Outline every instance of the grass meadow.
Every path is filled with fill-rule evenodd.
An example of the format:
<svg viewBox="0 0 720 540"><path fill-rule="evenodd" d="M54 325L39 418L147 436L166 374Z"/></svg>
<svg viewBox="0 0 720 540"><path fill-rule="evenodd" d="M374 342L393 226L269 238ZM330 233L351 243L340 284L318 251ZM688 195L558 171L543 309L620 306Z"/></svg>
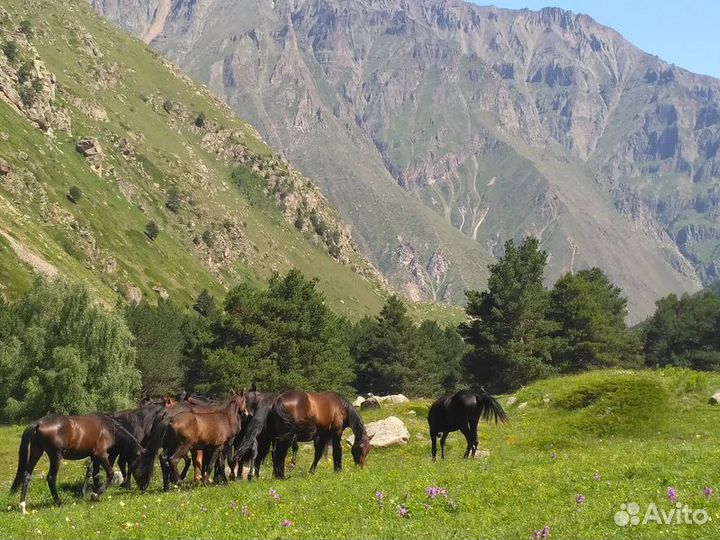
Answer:
<svg viewBox="0 0 720 540"><path fill-rule="evenodd" d="M506 408L511 420L507 425L480 425L480 447L490 453L485 457L463 461L464 440L458 432L449 436L447 459L431 462L426 417L429 401L416 401L364 414L367 422L395 414L405 422L412 436L406 446L373 450L364 469L353 467L349 450L344 453L345 471L335 474L329 460L323 460L315 476L307 474L312 454L307 444L301 447L299 463L286 482L273 480L267 462L260 480L235 482L225 486L185 486L166 494L160 490L158 469L149 492L124 492L113 485L100 503L77 499L85 462L64 462L59 475L63 507L54 508L44 478L48 463L44 457L36 469L29 497L28 515L22 517L18 510L19 496L6 495L14 474L21 426L0 428L0 537L5 538L500 538L529 538L546 526L551 538L717 538L720 533L720 451L718 447L720 407L708 405L708 395L720 386L720 377L679 370L640 373L610 371L546 380L519 391L516 403ZM704 525L648 523L621 527L613 521L622 504L637 502L641 521L650 502L666 514L675 508L667 494L674 487L679 505L707 511L708 520ZM448 494L430 498L425 491L430 487L444 488ZM717 493L705 494L707 486Z"/></svg>

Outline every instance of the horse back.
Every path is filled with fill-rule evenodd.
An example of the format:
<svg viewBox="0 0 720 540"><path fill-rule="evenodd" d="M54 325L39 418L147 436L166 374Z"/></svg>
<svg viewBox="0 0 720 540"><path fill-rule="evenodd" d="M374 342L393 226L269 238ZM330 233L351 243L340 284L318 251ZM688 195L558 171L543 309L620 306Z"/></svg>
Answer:
<svg viewBox="0 0 720 540"><path fill-rule="evenodd" d="M98 413L83 415L52 415L41 418L38 422L37 435L43 439L43 446L57 449L63 452L63 456L68 459L81 459L89 456L105 454L115 443L115 435L109 419Z"/></svg>

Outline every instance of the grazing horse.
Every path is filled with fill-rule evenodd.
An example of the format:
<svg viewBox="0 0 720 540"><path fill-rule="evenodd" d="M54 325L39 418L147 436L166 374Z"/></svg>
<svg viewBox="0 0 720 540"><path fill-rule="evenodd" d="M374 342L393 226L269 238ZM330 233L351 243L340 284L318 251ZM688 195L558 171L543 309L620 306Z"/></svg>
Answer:
<svg viewBox="0 0 720 540"><path fill-rule="evenodd" d="M245 463L249 463L248 480L260 475L260 467L270 450L273 441L268 421L274 403L278 397L279 393L268 393L258 392L254 384L246 394L250 418L243 426L234 443L233 447L234 453L229 457L231 472L231 477L241 478L242 468ZM293 439L292 444L293 453L290 465L290 471L296 466L299 448L297 439Z"/></svg>
<svg viewBox="0 0 720 540"><path fill-rule="evenodd" d="M164 489L169 490L168 480L179 484L180 478L176 464L193 449L202 449L210 458L204 466L203 483L207 483L209 475L222 452L240 431L241 419L247 415L246 402L243 391L239 394L232 392L227 401L221 406L204 411L188 410L165 416L154 438L161 437L164 450L160 463L163 467ZM222 467L221 476L225 481L224 467ZM156 445L152 444L148 447L154 449Z"/></svg>
<svg viewBox="0 0 720 540"><path fill-rule="evenodd" d="M460 391L450 395L439 398L431 406L428 415L428 422L430 430L432 459L436 460L437 446L437 437L441 436L441 458L445 458L445 445L447 437L450 432L460 430L466 438L467 446L464 456L465 459L470 455L475 456L478 444L478 435L477 428L480 418L489 421L494 418L496 422L507 422L507 417L505 412L494 397L484 392L480 395L464 391Z"/></svg>
<svg viewBox="0 0 720 540"><path fill-rule="evenodd" d="M127 410L109 414L109 416L122 426L136 439L144 446L146 445L150 436L152 428L158 416L162 415L166 409L166 399L155 400L143 399L139 408ZM121 488L131 489L131 475L129 470L130 464L121 454L118 460L118 464L122 478ZM111 456L111 465L114 461L114 456ZM88 477L95 475L88 471ZM138 486L142 489L147 486Z"/></svg>
<svg viewBox="0 0 720 540"><path fill-rule="evenodd" d="M50 463L47 481L55 504L59 506L61 502L56 485L58 470L63 459L76 460L91 457L93 469L99 472L94 476L95 486L95 496L99 498L111 483L113 476L113 469L110 463L110 455L113 451L132 464L131 469L139 485L146 485L148 478L148 471L143 465L143 449L139 442L124 428L107 415L100 413L73 416L57 415L46 416L30 424L23 433L20 445L17 472L11 488L12 494L22 487L20 509L25 514L27 492L34 468L43 454L47 453ZM104 484L100 486L99 465L105 470L107 477Z"/></svg>
<svg viewBox="0 0 720 540"><path fill-rule="evenodd" d="M339 472L342 467L342 453L341 436L345 428L350 427L354 434L355 440L351 450L356 465L364 466L369 449L372 436L367 435L363 421L356 409L346 399L334 392L313 393L291 390L282 394L274 401L269 420L275 447L272 454L275 477L281 479L285 478L285 458L293 440L314 442L315 456L309 472L314 473L327 445L328 441L332 441L334 469Z"/></svg>

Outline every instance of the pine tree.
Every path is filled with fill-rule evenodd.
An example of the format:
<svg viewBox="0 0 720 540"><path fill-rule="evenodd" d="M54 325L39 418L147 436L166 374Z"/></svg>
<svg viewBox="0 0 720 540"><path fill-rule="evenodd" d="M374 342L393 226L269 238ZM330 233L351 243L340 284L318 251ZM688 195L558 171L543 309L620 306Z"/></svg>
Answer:
<svg viewBox="0 0 720 540"><path fill-rule="evenodd" d="M529 236L518 248L511 239L505 245L505 255L496 263L490 266L490 275L486 292L468 291L466 312L470 320L460 326L460 333L473 350L465 357L465 366L477 387L483 385L495 391L506 391L553 372L550 362L551 337L552 324L546 319L550 296L541 282L548 254L539 249L539 241Z"/></svg>

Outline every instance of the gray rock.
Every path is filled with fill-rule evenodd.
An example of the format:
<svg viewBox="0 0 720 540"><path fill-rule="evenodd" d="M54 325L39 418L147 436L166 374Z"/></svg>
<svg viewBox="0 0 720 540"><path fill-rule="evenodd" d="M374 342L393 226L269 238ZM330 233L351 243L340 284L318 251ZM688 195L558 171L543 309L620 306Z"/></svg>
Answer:
<svg viewBox="0 0 720 540"><path fill-rule="evenodd" d="M135 286L130 285L127 288L125 295L127 301L131 304L135 305L139 305L142 300L143 295L141 289Z"/></svg>
<svg viewBox="0 0 720 540"><path fill-rule="evenodd" d="M365 400L365 398L359 395L353 403L353 406L357 408L361 407L362 404Z"/></svg>
<svg viewBox="0 0 720 540"><path fill-rule="evenodd" d="M407 444L410 438L410 434L403 421L393 415L387 418L367 424L366 428L368 435L372 435L371 446L375 448L381 448L390 446ZM347 440L351 445L355 441L352 434Z"/></svg>
<svg viewBox="0 0 720 540"><path fill-rule="evenodd" d="M375 398L381 403L397 404L401 404L409 402L409 399L405 396L401 394L395 394L397 395L379 396Z"/></svg>
<svg viewBox="0 0 720 540"><path fill-rule="evenodd" d="M712 405L717 405L720 401L720 390L718 390L710 397L709 402Z"/></svg>
<svg viewBox="0 0 720 540"><path fill-rule="evenodd" d="M370 397L362 402L360 406L361 410L380 409L381 407L380 403L376 398L372 397Z"/></svg>

